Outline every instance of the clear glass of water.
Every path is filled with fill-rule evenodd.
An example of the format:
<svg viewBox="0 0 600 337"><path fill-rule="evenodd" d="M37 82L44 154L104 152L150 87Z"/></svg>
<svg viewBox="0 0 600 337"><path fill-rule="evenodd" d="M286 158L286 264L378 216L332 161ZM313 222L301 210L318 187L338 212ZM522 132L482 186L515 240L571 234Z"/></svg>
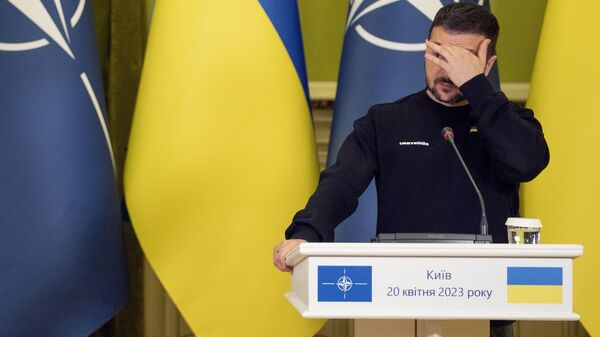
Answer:
<svg viewBox="0 0 600 337"><path fill-rule="evenodd" d="M506 223L508 236L508 242L511 244L540 244L540 233L542 225L540 219L518 218L508 218Z"/></svg>

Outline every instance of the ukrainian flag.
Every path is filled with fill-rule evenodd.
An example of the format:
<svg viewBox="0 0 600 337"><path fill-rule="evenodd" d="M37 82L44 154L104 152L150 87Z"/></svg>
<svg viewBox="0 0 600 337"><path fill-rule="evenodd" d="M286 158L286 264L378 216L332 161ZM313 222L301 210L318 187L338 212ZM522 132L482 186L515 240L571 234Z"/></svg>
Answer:
<svg viewBox="0 0 600 337"><path fill-rule="evenodd" d="M279 241L295 212L303 206L315 188L318 176L318 166L306 89L306 80L297 6L294 0L228 1L200 0L193 1L169 0L156 3L133 123L125 172L125 194L132 222L148 260L184 317L198 336L313 336L323 321L303 319L283 297L289 289L289 274L279 272L272 265L272 248Z"/></svg>
<svg viewBox="0 0 600 337"><path fill-rule="evenodd" d="M573 308L581 317L581 322L590 336L600 336L600 288L597 283L600 276L600 218L598 214L598 202L600 198L600 148L597 134L600 126L600 108L596 94L592 94L590 89L597 87L600 70L594 57L589 56L600 54L600 44L596 43L600 32L597 15L600 11L600 1L589 0L577 2L548 0L535 63L527 106L533 109L544 127L544 133L551 150L551 163L538 178L524 186L522 196L524 216L542 219L544 225L541 238L544 244L582 244L586 253L573 262Z"/></svg>
<svg viewBox="0 0 600 337"><path fill-rule="evenodd" d="M563 304L563 269L560 267L507 267L507 303L534 304Z"/></svg>

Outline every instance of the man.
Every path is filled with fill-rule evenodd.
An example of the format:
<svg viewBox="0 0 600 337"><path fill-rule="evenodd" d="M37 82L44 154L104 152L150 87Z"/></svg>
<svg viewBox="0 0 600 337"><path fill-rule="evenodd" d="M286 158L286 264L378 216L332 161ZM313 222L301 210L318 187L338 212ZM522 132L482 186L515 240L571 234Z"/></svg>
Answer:
<svg viewBox="0 0 600 337"><path fill-rule="evenodd" d="M480 210L478 199L450 144L443 140L440 132L445 126L453 127L456 143L480 188L487 207L489 230L496 243L508 242L504 223L507 217L518 216L518 183L532 180L548 165L549 154L540 123L535 119L531 110L519 108L500 92L496 92L486 78L496 60L495 46L499 30L496 18L481 6L464 3L454 3L439 10L431 26L425 55L426 89L391 103L372 106L366 116L354 122L354 129L340 149L336 163L322 172L319 185L304 209L297 213L285 234L287 239L275 246L273 258L275 266L282 271L292 271L285 263L286 255L304 241L333 241L334 228L357 208L358 198L374 177L376 182L378 199L377 233L415 232L479 233Z"/></svg>

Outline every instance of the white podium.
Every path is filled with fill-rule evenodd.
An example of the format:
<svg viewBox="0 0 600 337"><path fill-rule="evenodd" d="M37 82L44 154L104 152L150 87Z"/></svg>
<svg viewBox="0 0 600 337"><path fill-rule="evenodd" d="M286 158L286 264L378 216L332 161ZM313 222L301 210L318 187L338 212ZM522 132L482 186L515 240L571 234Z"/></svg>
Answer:
<svg viewBox="0 0 600 337"><path fill-rule="evenodd" d="M497 244L411 244L389 243L306 243L301 245L287 257L287 263L293 267L291 291L285 295L302 316L309 318L398 319L409 320L428 320L433 326L440 325L449 320L469 320L473 323L490 320L578 320L579 316L572 310L572 260L584 253L581 245L519 245ZM414 333L418 329L408 323L406 330ZM446 337L454 334L442 334Z"/></svg>

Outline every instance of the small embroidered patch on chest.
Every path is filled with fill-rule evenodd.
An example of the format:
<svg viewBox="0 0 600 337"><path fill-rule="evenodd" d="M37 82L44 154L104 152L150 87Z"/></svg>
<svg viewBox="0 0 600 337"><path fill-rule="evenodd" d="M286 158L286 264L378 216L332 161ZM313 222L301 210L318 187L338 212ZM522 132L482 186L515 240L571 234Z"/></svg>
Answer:
<svg viewBox="0 0 600 337"><path fill-rule="evenodd" d="M402 141L398 143L400 144L398 145L403 146L429 146L429 144L428 142L418 141L412 141L408 142L404 141Z"/></svg>

